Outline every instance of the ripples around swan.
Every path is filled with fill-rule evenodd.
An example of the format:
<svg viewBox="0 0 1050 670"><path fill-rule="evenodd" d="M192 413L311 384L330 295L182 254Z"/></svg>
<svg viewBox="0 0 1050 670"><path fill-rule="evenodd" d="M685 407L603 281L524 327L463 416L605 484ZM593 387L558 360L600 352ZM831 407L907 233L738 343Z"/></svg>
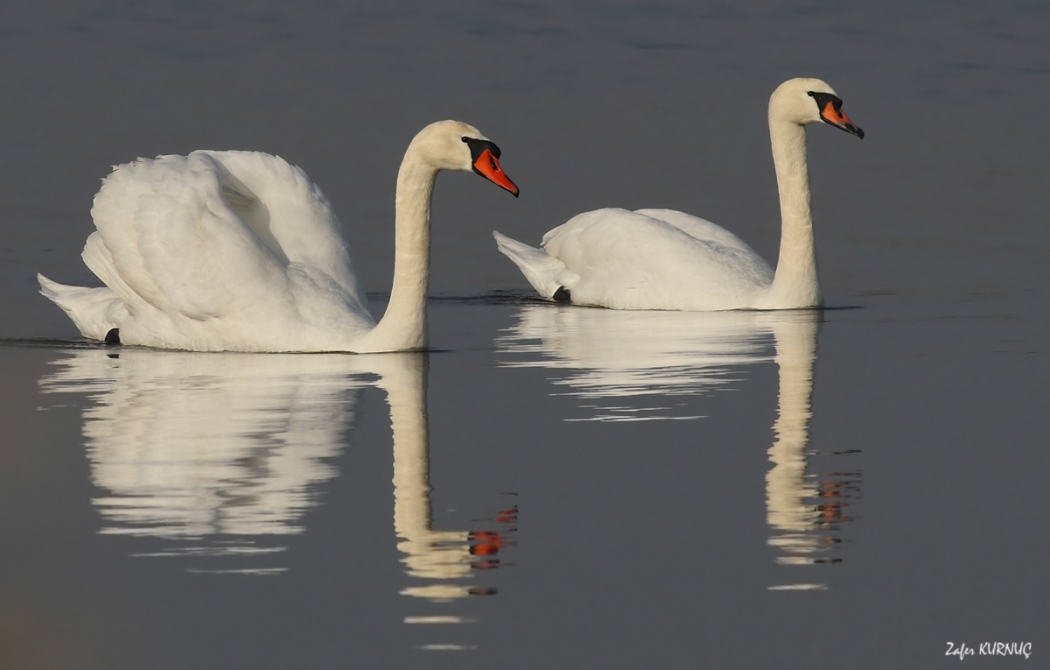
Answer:
<svg viewBox="0 0 1050 670"><path fill-rule="evenodd" d="M731 389L743 381L744 367L774 361L779 370L778 410L768 454L772 466L766 474L766 517L770 532L769 543L777 549L776 562L782 565L814 565L840 562L833 549L842 541L842 524L852 519L851 509L860 497L860 471L853 465L838 465L857 452L847 450L832 453L836 464L830 469L811 473L809 460L822 455L809 448L810 427L820 311L762 312L747 311L706 313L621 311L533 305L521 308L516 323L496 340L501 366L543 368L558 372L548 377L557 394L575 398L582 415L565 420L607 422L704 419L695 409L700 403L683 399ZM810 590L827 588L820 582L793 582L769 586L774 590Z"/></svg>

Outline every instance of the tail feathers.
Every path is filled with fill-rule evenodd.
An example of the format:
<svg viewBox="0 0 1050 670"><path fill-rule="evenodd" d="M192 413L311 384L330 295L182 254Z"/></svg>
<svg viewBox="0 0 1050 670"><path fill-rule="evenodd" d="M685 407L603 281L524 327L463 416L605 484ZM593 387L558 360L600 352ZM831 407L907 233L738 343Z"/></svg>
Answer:
<svg viewBox="0 0 1050 670"><path fill-rule="evenodd" d="M41 287L41 293L65 311L77 327L83 336L101 341L105 340L107 334L111 329L120 327L128 317L128 312L119 297L109 287L91 288L62 285L38 274L37 278Z"/></svg>
<svg viewBox="0 0 1050 670"><path fill-rule="evenodd" d="M100 233L96 231L89 235L81 256L87 267L108 287L120 298L126 302L132 301L137 295L135 291L131 289L116 268L113 256L105 244ZM152 282L148 278L144 279L152 286Z"/></svg>
<svg viewBox="0 0 1050 670"><path fill-rule="evenodd" d="M558 289L569 288L579 277L568 270L561 261L545 252L512 239L493 231L499 250L516 264L530 283L544 298L553 299Z"/></svg>

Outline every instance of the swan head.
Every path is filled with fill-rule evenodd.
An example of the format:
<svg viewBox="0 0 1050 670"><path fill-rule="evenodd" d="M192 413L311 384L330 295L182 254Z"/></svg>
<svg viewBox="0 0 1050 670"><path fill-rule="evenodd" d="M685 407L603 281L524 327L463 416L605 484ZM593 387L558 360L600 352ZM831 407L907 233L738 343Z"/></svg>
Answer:
<svg viewBox="0 0 1050 670"><path fill-rule="evenodd" d="M411 143L408 151L415 154L417 159L438 170L472 171L484 177L517 197L520 190L503 171L499 163L501 153L499 148L476 128L461 122L448 120L432 123L419 132Z"/></svg>
<svg viewBox="0 0 1050 670"><path fill-rule="evenodd" d="M800 78L789 80L780 85L771 96L769 106L769 120L784 120L801 125L820 122L826 123L862 138L865 133L858 127L841 111L842 101L828 84L818 79Z"/></svg>

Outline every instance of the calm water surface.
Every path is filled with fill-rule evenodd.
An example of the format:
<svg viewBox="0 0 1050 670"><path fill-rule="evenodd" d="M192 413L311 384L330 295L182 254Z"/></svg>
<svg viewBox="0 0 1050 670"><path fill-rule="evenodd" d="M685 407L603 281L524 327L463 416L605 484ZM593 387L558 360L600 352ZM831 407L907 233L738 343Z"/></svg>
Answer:
<svg viewBox="0 0 1050 670"><path fill-rule="evenodd" d="M947 643L1032 642L1031 665L1047 654L1046 401L1050 230L1046 159L1050 128L1039 120L1050 99L1050 8L1044 4L686 2L362 4L197 2L59 3L0 7L5 170L0 186L0 533L0 668L670 667L928 667L947 662ZM90 229L90 199L110 166L142 155L233 148L274 152L304 167L328 195L350 233L362 276L381 314L392 271L393 180L407 141L425 123L450 116L475 124L503 148L502 166L523 188L518 202L462 173L442 176L435 195L431 353L364 356L201 354L87 346L61 312L35 292L36 271L68 284L93 282L78 254ZM531 242L576 212L600 206L679 208L725 224L772 261L779 241L777 201L764 109L773 87L792 76L818 76L832 83L867 136L862 142L823 126L809 131L818 255L829 310L778 314L624 313L556 306L531 299L518 269L495 251L491 229ZM968 666L999 667L1018 659L970 657Z"/></svg>

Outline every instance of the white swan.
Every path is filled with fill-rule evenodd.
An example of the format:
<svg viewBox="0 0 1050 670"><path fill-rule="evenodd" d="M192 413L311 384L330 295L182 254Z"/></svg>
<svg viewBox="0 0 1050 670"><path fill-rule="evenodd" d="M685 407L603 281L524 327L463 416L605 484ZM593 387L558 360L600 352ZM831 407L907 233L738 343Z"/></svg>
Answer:
<svg viewBox="0 0 1050 670"><path fill-rule="evenodd" d="M864 133L841 112L842 102L828 84L816 79L792 79L779 86L770 98L768 116L781 205L782 231L780 254L776 272L747 244L728 231L708 221L675 210L644 209L633 212L620 209L603 209L580 214L543 236L541 251L494 232L500 251L514 261L541 295L560 301L619 309L650 309L696 311L743 309L790 309L822 306L822 299L818 283L810 205L804 124L823 121L862 138Z"/></svg>
<svg viewBox="0 0 1050 670"><path fill-rule="evenodd" d="M398 175L396 197L396 253L393 285L388 309L378 325L370 314L350 260L350 246L326 198L302 170L277 157L255 152L196 151L188 156L164 156L118 166L105 180L91 211L97 230L89 236L82 257L89 268L107 285L101 289L65 286L38 275L42 293L66 311L84 336L94 339L163 348L214 351L337 351L370 352L424 349L427 345L426 301L429 277L431 195L439 170L474 171L517 196L518 189L499 167L500 150L474 127L453 120L427 125L409 144Z"/></svg>

